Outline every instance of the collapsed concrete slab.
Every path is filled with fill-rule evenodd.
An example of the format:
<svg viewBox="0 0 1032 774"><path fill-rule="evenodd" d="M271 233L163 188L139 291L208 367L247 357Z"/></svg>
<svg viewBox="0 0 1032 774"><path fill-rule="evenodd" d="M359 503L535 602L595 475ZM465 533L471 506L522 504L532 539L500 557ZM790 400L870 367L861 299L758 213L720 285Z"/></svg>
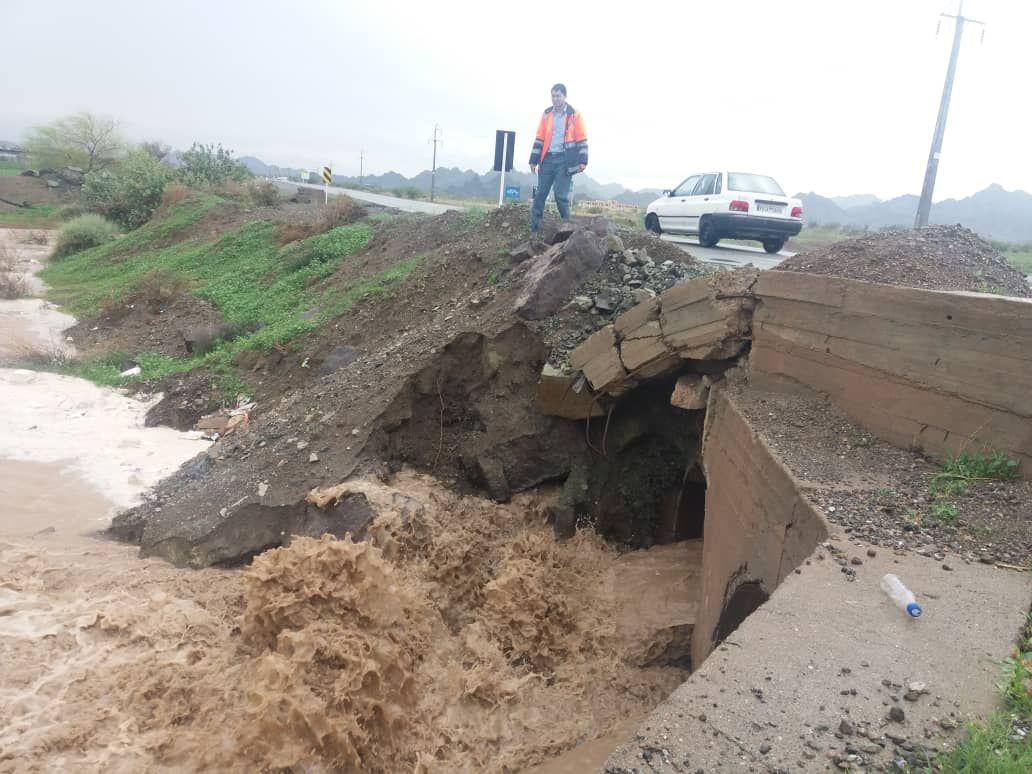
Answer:
<svg viewBox="0 0 1032 774"><path fill-rule="evenodd" d="M634 387L640 381L675 371L687 360L728 360L742 353L749 344L755 298L752 289L759 273L753 268L710 275L675 285L656 297L647 299L618 317L613 325L597 332L571 353L570 364L583 372L596 392L619 395Z"/></svg>
<svg viewBox="0 0 1032 774"><path fill-rule="evenodd" d="M702 359L726 359L739 354L750 337L752 313L755 303L753 288L759 274L758 270L746 268L728 272L721 272L671 287L660 296L660 321L665 344L683 358Z"/></svg>
<svg viewBox="0 0 1032 774"><path fill-rule="evenodd" d="M588 381L597 392L608 388L612 395L620 388L628 388L627 372L622 363L613 326L606 326L590 337L570 354L570 367L583 372Z"/></svg>

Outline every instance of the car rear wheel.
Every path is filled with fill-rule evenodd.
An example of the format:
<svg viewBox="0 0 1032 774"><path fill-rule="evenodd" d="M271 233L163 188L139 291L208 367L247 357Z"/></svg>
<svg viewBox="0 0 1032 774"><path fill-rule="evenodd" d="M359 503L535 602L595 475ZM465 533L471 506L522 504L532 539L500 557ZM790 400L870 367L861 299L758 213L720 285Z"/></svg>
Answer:
<svg viewBox="0 0 1032 774"><path fill-rule="evenodd" d="M769 238L762 241L763 247L766 252L770 254L777 254L782 250L785 244L785 240L778 238Z"/></svg>
<svg viewBox="0 0 1032 774"><path fill-rule="evenodd" d="M716 230L711 221L704 219L700 222L699 233L699 242L702 247L710 248L716 246L721 239L717 234Z"/></svg>
<svg viewBox="0 0 1032 774"><path fill-rule="evenodd" d="M648 231L658 235L662 233L662 231L659 224L658 217L655 213L649 213L645 219L645 226Z"/></svg>

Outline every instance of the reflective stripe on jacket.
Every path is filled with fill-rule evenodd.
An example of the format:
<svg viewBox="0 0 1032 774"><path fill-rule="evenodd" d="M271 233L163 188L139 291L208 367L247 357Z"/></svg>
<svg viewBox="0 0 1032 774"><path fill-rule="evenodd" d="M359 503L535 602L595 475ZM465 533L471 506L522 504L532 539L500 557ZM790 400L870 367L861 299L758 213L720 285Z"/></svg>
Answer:
<svg viewBox="0 0 1032 774"><path fill-rule="evenodd" d="M566 109L567 113L564 137L566 162L568 169L571 173L576 170L579 165L588 163L588 147L585 126L583 116L567 103ZM547 148L551 145L554 121L554 109L550 107L545 110L539 123L529 162L532 165L539 165Z"/></svg>

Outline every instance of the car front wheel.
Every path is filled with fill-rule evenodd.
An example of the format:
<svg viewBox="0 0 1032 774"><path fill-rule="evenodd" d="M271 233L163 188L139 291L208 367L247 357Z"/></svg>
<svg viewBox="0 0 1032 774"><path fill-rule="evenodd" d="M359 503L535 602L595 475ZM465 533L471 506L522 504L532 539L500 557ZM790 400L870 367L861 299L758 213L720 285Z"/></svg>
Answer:
<svg viewBox="0 0 1032 774"><path fill-rule="evenodd" d="M658 235L662 233L658 220L658 216L654 213L649 213L645 219L645 226L648 231Z"/></svg>
<svg viewBox="0 0 1032 774"><path fill-rule="evenodd" d="M777 254L782 250L785 244L785 240L778 238L769 238L763 240L762 244L765 251L770 254Z"/></svg>
<svg viewBox="0 0 1032 774"><path fill-rule="evenodd" d="M699 231L699 242L702 247L711 248L717 245L720 239L712 222L707 219L703 219L700 224Z"/></svg>

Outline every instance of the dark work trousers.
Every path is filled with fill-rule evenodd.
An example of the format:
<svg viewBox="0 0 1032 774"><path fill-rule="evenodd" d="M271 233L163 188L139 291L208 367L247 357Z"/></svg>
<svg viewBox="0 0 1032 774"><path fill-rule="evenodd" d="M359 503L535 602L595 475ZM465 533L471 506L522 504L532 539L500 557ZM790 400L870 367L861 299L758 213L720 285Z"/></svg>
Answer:
<svg viewBox="0 0 1032 774"><path fill-rule="evenodd" d="M538 170L538 183L536 195L533 202L531 228L532 233L538 231L550 189L554 189L555 198L561 219L565 221L569 219L569 198L572 182L572 176L568 173L565 153L549 153L543 159Z"/></svg>

